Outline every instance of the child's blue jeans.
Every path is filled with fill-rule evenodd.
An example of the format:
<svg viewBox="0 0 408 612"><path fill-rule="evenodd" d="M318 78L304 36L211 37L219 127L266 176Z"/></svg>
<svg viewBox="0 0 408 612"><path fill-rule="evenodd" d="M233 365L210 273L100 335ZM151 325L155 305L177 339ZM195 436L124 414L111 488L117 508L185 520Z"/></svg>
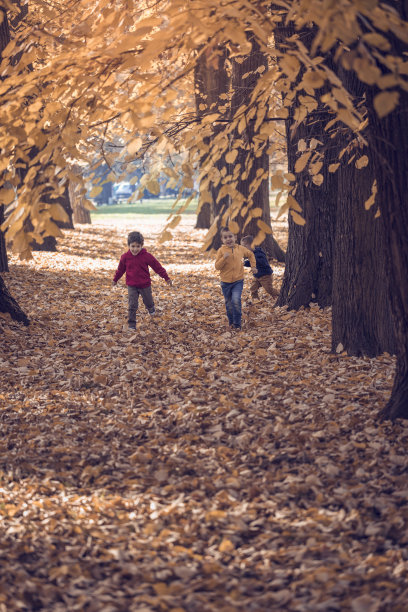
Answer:
<svg viewBox="0 0 408 612"><path fill-rule="evenodd" d="M236 327L241 327L241 318L242 314L241 305L241 296L243 289L244 280L240 280L230 283L221 281L221 286L225 302L226 312L228 319L230 325L234 325Z"/></svg>

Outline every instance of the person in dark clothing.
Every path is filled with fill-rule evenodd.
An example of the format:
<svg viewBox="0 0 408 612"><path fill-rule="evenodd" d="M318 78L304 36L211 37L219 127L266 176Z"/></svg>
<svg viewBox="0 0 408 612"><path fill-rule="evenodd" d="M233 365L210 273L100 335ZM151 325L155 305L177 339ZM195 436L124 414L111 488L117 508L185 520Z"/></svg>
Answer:
<svg viewBox="0 0 408 612"><path fill-rule="evenodd" d="M128 236L128 240L129 250L121 256L119 264L113 280L114 287L126 271L126 283L128 290L128 323L129 329L136 329L136 314L138 307L139 294L141 296L144 304L150 315L155 315L155 307L151 287L151 282L149 270L149 266L167 282L171 287L172 283L165 269L161 266L160 262L143 247L144 239L140 232L131 232Z"/></svg>
<svg viewBox="0 0 408 612"><path fill-rule="evenodd" d="M277 297L279 293L272 285L273 271L265 253L261 247L256 247L252 249L253 236L247 235L241 239L241 244L248 249L253 251L255 257L257 272L253 276L253 281L250 287L251 295L253 299L259 299L258 291L262 287L267 293L273 297ZM250 264L248 260L245 260L244 265L248 267Z"/></svg>

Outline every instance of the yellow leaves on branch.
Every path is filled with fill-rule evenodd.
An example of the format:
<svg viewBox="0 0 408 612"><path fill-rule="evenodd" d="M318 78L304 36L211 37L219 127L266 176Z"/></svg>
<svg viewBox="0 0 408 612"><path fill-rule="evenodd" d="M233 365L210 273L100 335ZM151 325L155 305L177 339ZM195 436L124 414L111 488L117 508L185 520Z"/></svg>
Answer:
<svg viewBox="0 0 408 612"><path fill-rule="evenodd" d="M144 153L164 156L170 152L201 160L206 157L208 174L217 172L222 196L233 196L238 171L242 181L250 175L250 159L261 153L268 138L272 141L278 132L270 119L286 118L296 93L298 103L294 118L298 125L325 103L333 113L333 127L338 120L356 132L362 119L336 73L325 62L325 52L340 41L338 61L355 72L360 80L381 90L373 102L379 118L387 117L400 103L400 89L407 86L407 62L394 54L388 38L392 35L406 42L407 25L378 2L373 12L370 0L327 2L323 12L320 0L296 0L271 9L271 19L262 19L263 2L258 8L243 0L233 3L197 2L193 11L185 11L185 2L174 0L143 8L134 0L117 0L113 9L106 0L79 1L71 11L60 13L60 2L45 5L42 0L33 0L29 6L29 20L22 22L20 34L3 51L0 91L0 123L4 128L0 141L2 151L1 170L14 171L21 164L27 174L22 185L14 185L19 189L29 216L41 194L25 197L32 188L33 173L40 171L38 164L50 163L60 168L52 183L56 189L61 180L67 177L73 164L89 165L97 147L112 164L117 155L106 150L105 145L116 141L123 152L124 166ZM256 77L257 85L237 110L231 108L231 90L220 91L217 100L200 100L201 119L197 123L194 95L195 57L208 56L211 70L217 70L220 63L214 53L214 42L220 51L226 44L230 52L229 70L245 61L252 48L247 32L254 32L260 51L272 62L245 71L245 85ZM284 53L269 45L276 31L286 21L292 21L299 30L306 24L315 23L317 33L310 53L296 30ZM321 185L324 174L318 168L314 152L318 144L311 142L300 145L294 172L299 173L309 166L312 184ZM226 164L234 165L253 127L256 134L243 168L228 169L233 178L222 176L215 164L224 157ZM141 185L155 195L161 193L157 176L152 175ZM272 187L283 193L291 188L283 177L271 177ZM182 172L181 188L194 188L194 173ZM0 199L8 206L14 199L14 192L1 190ZM27 145L39 147L37 163L30 162ZM373 31L362 33L360 25L361 16L373 24ZM13 2L4 0L6 10L14 10ZM363 168L365 161L363 156L356 161L357 168ZM324 86L327 93L318 100L318 90ZM91 190L91 198L99 194L99 186ZM332 163L329 173L339 167ZM386 66L386 74L377 66ZM175 187L179 177L172 177Z"/></svg>

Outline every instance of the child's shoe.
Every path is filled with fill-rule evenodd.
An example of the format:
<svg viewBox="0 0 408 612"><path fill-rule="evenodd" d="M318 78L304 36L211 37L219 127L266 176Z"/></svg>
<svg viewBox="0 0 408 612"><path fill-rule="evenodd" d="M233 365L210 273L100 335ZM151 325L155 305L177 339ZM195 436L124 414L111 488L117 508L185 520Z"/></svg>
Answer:
<svg viewBox="0 0 408 612"><path fill-rule="evenodd" d="M136 324L130 324L129 323L128 328L130 331L135 331L136 329Z"/></svg>

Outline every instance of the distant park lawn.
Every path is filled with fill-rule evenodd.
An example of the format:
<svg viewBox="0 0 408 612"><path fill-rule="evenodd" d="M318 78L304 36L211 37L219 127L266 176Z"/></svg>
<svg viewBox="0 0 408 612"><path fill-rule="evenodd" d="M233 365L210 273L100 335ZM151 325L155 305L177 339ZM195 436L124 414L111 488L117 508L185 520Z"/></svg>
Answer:
<svg viewBox="0 0 408 612"><path fill-rule="evenodd" d="M99 221L100 217L116 215L160 215L174 213L184 204L185 199L179 201L173 209L175 198L171 198L144 199L133 203L127 203L125 202L114 205L104 205L98 206L96 210L91 211L91 215L95 221ZM197 200L193 199L183 214L196 214Z"/></svg>
<svg viewBox="0 0 408 612"><path fill-rule="evenodd" d="M174 196L167 198L160 198L144 199L131 204L125 202L114 205L104 205L98 206L96 210L91 211L91 219L96 223L109 223L117 221L122 222L131 221L137 219L141 215L144 217L154 215L161 215L160 222L164 222L166 217L172 213L176 213L179 208L184 204L185 200L180 200L173 209L175 200ZM196 214L197 204L197 199L193 199L190 203L188 207L182 214L187 215ZM271 200L271 208L274 208L274 196Z"/></svg>

